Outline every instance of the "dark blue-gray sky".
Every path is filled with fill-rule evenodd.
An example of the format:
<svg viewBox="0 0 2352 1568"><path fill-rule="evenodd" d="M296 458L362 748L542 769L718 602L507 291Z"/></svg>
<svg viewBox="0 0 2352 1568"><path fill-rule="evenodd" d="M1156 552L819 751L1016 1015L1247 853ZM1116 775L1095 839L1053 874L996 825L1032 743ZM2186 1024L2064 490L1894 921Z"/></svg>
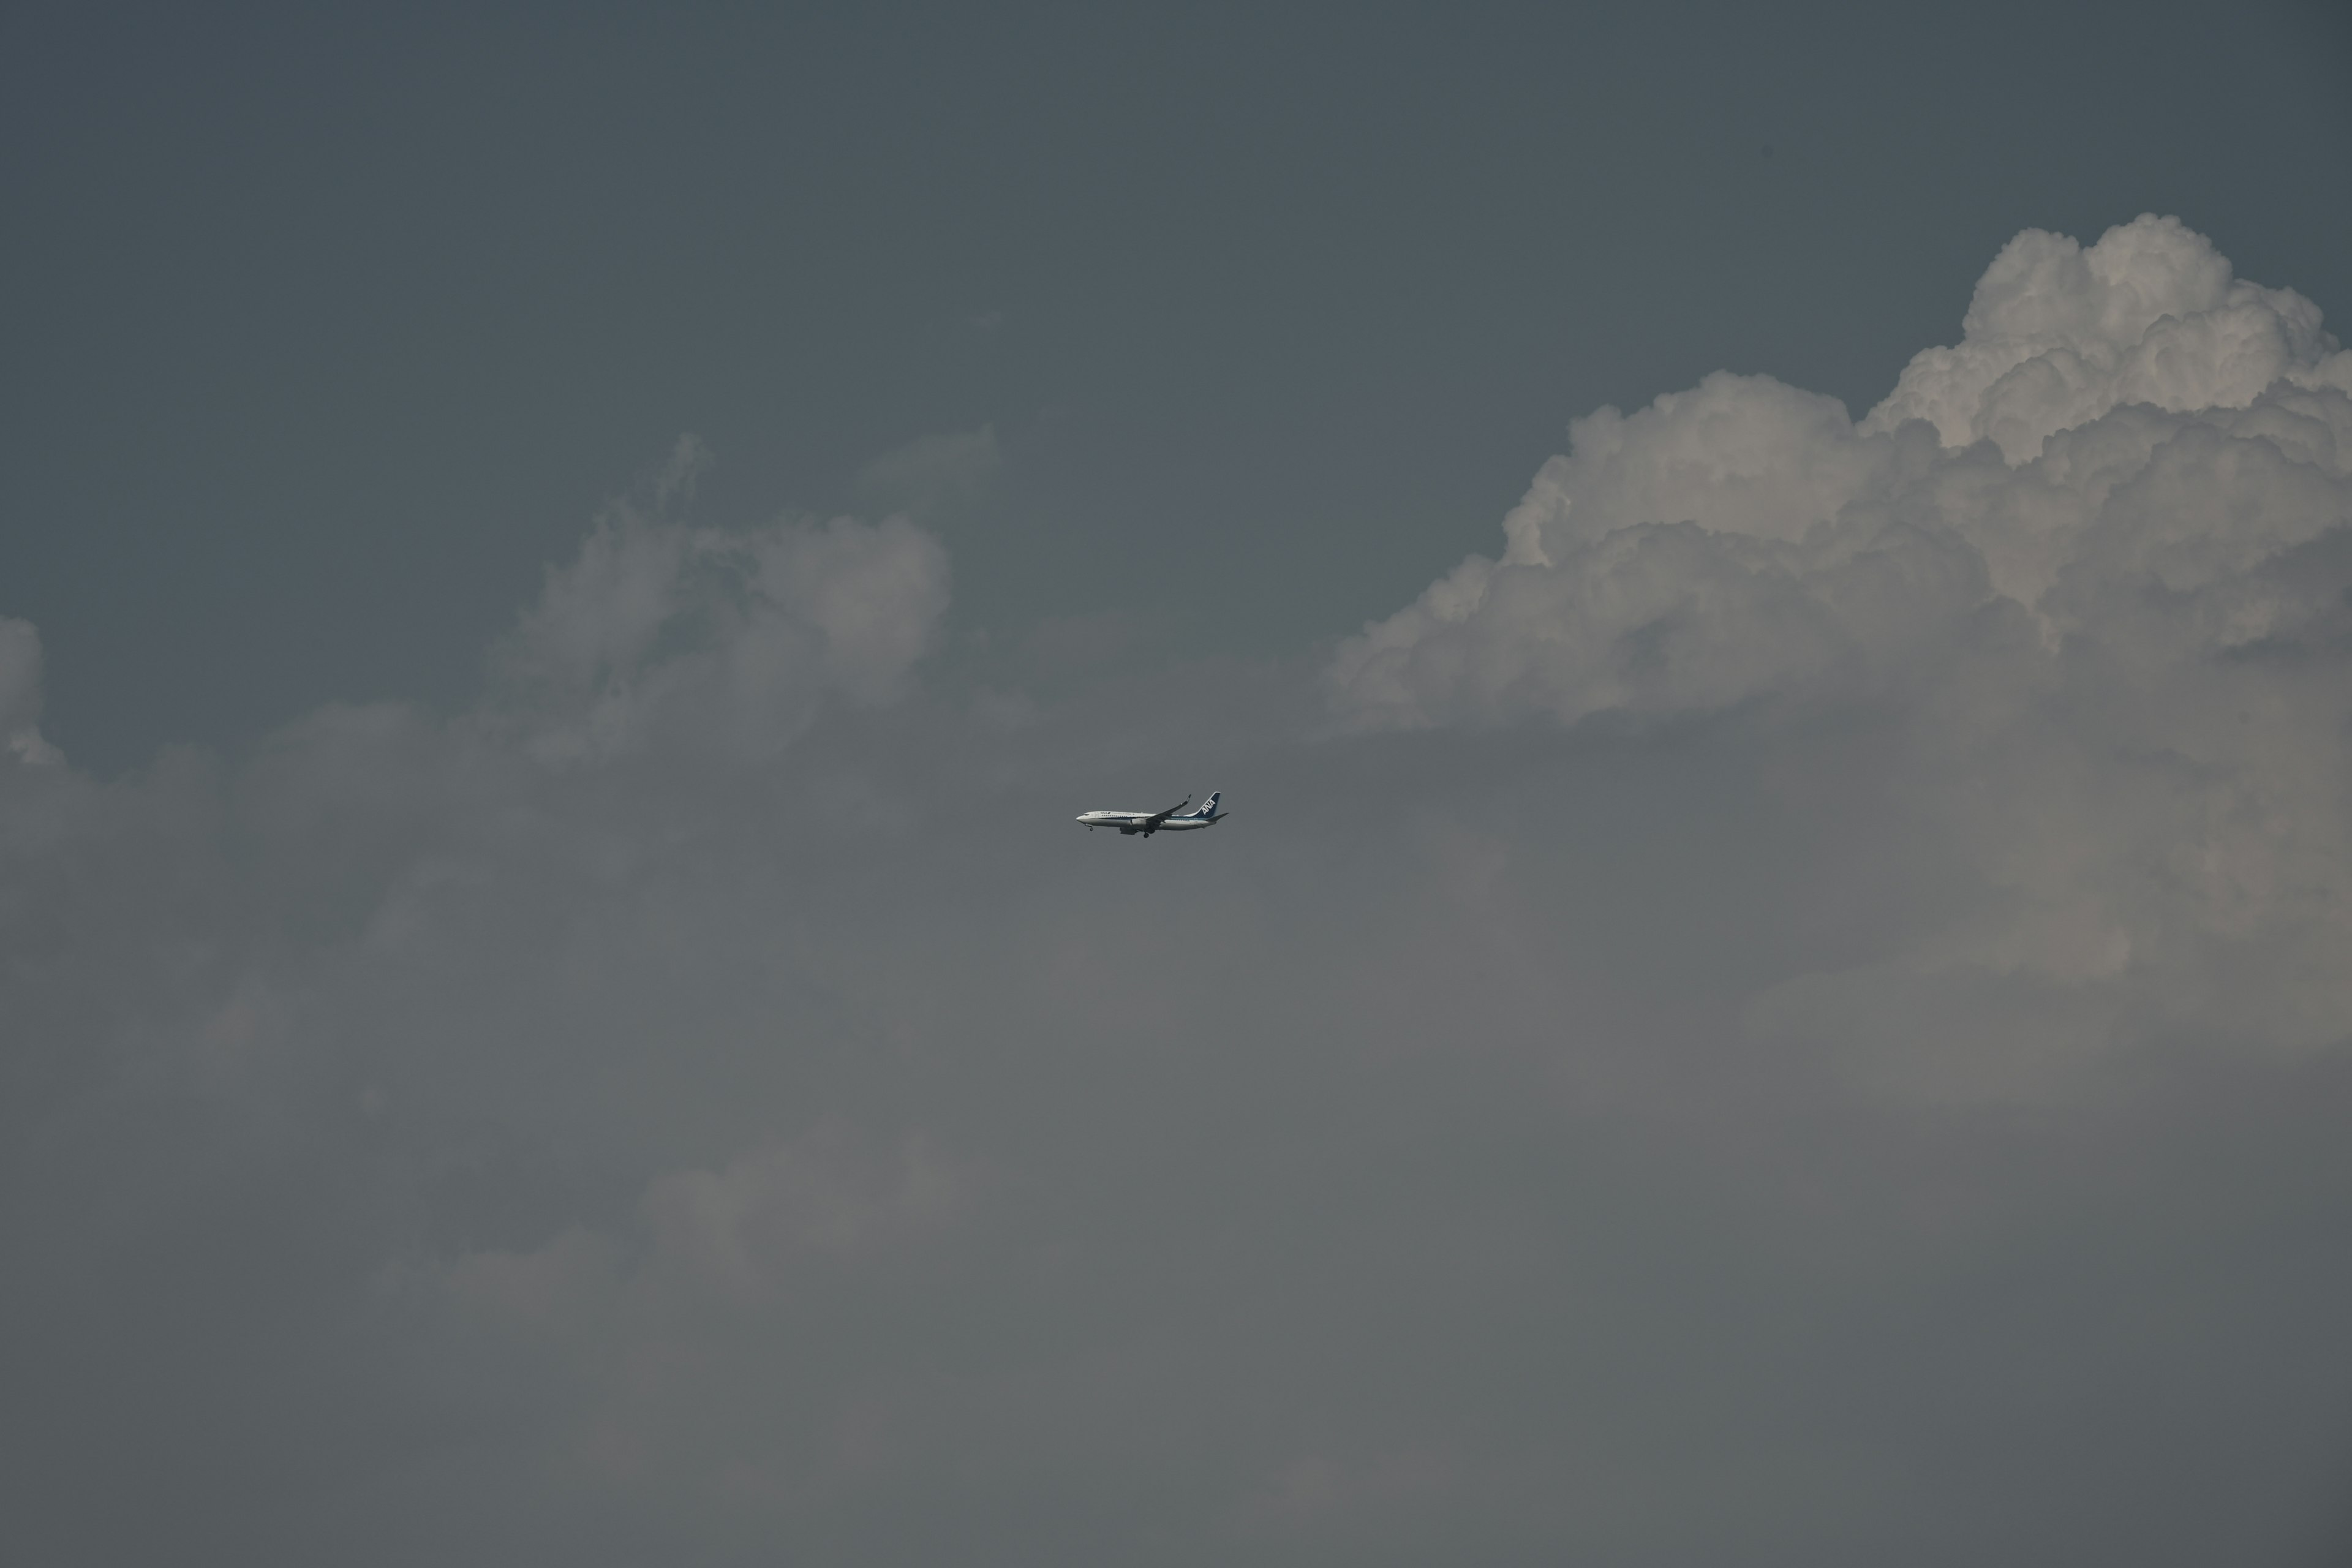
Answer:
<svg viewBox="0 0 2352 1568"><path fill-rule="evenodd" d="M2029 225L2089 237L2143 210L2180 213L2254 279L2286 280L2326 304L2352 293L2352 217L2328 178L2352 151L2352 48L2336 7L1992 4L1951 8L1832 5L567 7L10 6L0 21L0 296L5 302L0 583L50 649L50 731L79 760L110 773L170 740L245 742L326 697L470 697L482 644L572 542L583 515L690 429L719 454L703 503L718 518L849 506L860 467L909 439L992 426L1005 461L987 503L954 519L960 624L1013 634L1046 616L1148 611L1182 637L1265 652L1351 630L1483 541L1569 419L1605 402L1629 407L1716 368L1766 372L1867 407L1916 348L1951 338L1969 281L2002 240Z"/></svg>
<svg viewBox="0 0 2352 1568"><path fill-rule="evenodd" d="M2352 360L2321 322L2352 316L2352 58L2340 7L1961 7L384 8L8 7L0 37L0 1563L293 1564L1527 1564L2338 1568L2352 1531ZM1220 788L1233 815L1213 831L1136 841L1070 819Z"/></svg>

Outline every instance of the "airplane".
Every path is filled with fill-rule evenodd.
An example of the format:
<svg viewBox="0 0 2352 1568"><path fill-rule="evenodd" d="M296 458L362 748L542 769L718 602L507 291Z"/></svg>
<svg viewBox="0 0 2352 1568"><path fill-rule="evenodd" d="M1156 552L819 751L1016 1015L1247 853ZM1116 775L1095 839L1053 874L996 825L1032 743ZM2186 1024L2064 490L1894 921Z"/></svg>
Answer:
<svg viewBox="0 0 2352 1568"><path fill-rule="evenodd" d="M1211 827L1226 814L1221 807L1221 792L1213 792L1200 806L1186 812L1190 795L1176 806L1154 814L1108 810L1090 811L1080 815L1075 819L1091 828L1114 826L1123 835L1148 837L1160 830L1187 830Z"/></svg>

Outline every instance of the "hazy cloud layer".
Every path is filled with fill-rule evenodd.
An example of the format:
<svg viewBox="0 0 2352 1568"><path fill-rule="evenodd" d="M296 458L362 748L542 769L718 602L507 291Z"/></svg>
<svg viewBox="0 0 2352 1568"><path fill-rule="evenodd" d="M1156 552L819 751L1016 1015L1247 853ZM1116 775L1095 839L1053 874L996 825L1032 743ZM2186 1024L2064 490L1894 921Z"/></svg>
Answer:
<svg viewBox="0 0 2352 1568"><path fill-rule="evenodd" d="M1924 353L1871 416L1764 378L1717 375L1632 415L1594 414L1505 522L1507 543L1336 650L1271 667L950 663L946 552L906 521L697 524L690 442L640 496L613 504L496 647L470 711L345 704L300 717L247 759L174 752L113 784L62 765L41 741L38 637L0 622L0 1030L5 1054L6 1554L44 1561L1187 1563L2316 1563L2346 1543L2352 1406L2347 942L2352 394L2308 301L2247 285L2179 225L2142 219L2090 247L2028 233L1986 275L1958 348ZM1213 833L1139 842L1078 831L1072 813L1214 787L1235 814Z"/></svg>

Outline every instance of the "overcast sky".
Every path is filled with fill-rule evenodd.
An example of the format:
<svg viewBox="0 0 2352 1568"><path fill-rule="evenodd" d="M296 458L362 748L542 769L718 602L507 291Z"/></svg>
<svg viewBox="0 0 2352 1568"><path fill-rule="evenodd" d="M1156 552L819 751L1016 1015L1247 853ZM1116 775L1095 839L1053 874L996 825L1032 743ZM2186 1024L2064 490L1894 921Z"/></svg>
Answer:
<svg viewBox="0 0 2352 1568"><path fill-rule="evenodd" d="M2340 1564L2352 1549L2352 362L2329 330L2352 317L2352 26L2335 7L1993 6L905 8L768 19L730 8L10 8L0 21L0 1557L48 1562L912 1563ZM1122 840L1069 819L1221 788L1233 817L1210 833Z"/></svg>

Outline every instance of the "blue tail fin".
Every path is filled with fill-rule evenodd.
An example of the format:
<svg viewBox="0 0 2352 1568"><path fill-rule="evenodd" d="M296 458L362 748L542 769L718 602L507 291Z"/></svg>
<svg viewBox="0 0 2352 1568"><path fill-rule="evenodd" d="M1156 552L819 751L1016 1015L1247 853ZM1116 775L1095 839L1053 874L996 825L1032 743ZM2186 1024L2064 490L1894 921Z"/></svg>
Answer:
<svg viewBox="0 0 2352 1568"><path fill-rule="evenodd" d="M1195 815L1209 820L1214 820L1221 813L1220 806L1221 792L1213 792L1196 811Z"/></svg>

